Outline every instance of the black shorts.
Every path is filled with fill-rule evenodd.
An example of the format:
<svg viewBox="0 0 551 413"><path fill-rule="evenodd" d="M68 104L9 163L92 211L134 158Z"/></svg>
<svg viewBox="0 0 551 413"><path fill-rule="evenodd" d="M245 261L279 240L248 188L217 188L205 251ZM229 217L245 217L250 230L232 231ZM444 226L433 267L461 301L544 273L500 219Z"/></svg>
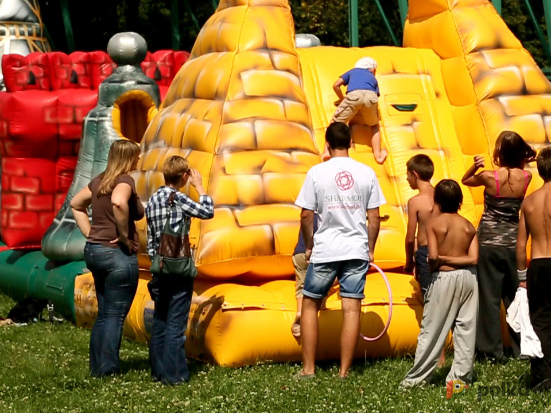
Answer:
<svg viewBox="0 0 551 413"><path fill-rule="evenodd" d="M420 246L415 253L415 266L416 276L419 282L423 296L424 297L432 281L432 276L429 265L428 260L428 246Z"/></svg>

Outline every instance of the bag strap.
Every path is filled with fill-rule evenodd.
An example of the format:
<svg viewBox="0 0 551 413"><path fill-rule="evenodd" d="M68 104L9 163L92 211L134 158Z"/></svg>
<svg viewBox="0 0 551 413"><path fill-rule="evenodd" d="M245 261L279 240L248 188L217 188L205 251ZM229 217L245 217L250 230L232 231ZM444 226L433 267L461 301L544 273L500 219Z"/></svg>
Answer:
<svg viewBox="0 0 551 413"><path fill-rule="evenodd" d="M175 207L175 202L176 191L172 191L169 195L168 202L168 206L169 206L168 210L168 214L170 214Z"/></svg>
<svg viewBox="0 0 551 413"><path fill-rule="evenodd" d="M190 231L191 219L190 217L184 215L184 224L182 225L183 229L182 235L183 234L184 235L189 234Z"/></svg>
<svg viewBox="0 0 551 413"><path fill-rule="evenodd" d="M175 207L174 202L175 196L175 192L172 192L169 196L168 202L168 206L167 210L165 224L164 222L162 233L166 232L170 225L170 220L173 208Z"/></svg>
<svg viewBox="0 0 551 413"><path fill-rule="evenodd" d="M175 201L176 191L172 191L169 196L168 201L169 208L167 214L167 220L165 224L164 228L167 228L167 225L170 225L170 218L172 213L177 207ZM190 230L191 218L183 214L184 215L183 219L183 223L180 232L181 235L185 235L189 233Z"/></svg>

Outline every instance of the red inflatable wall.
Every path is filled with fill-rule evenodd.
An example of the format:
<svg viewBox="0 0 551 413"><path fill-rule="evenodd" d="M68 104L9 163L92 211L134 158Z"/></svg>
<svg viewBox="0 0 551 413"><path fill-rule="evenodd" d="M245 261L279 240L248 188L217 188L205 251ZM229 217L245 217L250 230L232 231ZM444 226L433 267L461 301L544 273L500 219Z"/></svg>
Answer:
<svg viewBox="0 0 551 413"><path fill-rule="evenodd" d="M97 102L97 89L103 80L113 72L115 66L106 52L93 52L76 52L69 55L60 52L46 53L33 53L27 56L13 55L3 55L2 66L7 92L0 92L0 147L2 175L1 202L1 228L3 241L12 249L39 249L42 237L61 207L72 180L76 164L84 118ZM163 99L173 78L190 55L186 52L161 51L149 53L141 66L146 75L157 81Z"/></svg>

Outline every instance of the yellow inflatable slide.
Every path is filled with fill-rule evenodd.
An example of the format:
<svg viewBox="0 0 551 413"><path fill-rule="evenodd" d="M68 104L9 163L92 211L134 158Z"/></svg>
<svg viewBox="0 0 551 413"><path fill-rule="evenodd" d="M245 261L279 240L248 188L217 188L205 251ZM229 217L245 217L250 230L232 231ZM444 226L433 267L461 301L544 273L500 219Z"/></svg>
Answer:
<svg viewBox="0 0 551 413"><path fill-rule="evenodd" d="M444 177L460 180L475 155L485 155L488 166L497 135L506 128L518 132L535 147L546 145L551 134L551 85L487 0L411 0L404 35L405 48L383 47L346 49L331 47L295 49L293 20L287 0L222 0L217 11L202 28L190 57L176 77L159 112L145 133L140 171L135 175L140 196L145 202L163 182L161 168L166 157L181 153L203 175L205 188L215 201L215 218L209 221L194 221L191 234L199 275L195 289L185 345L190 356L234 367L262 360L300 360L300 346L289 332L296 308L291 257L298 236L300 210L293 205L308 169L321 161L325 130L336 107L332 83L365 55L377 59L383 144L390 152L383 167L373 161L369 134L359 117L353 120L354 147L351 156L375 169L388 203L380 211L385 216L375 254L375 262L386 270L393 292L393 317L388 331L377 343L360 342L356 357L385 357L414 352L422 313L417 284L411 276L399 273L405 259L404 250L408 199L415 194L406 182L406 160L418 153L428 154L436 165L434 184ZM362 334L378 335L387 319L390 304L385 285L378 273L369 274L362 306ZM338 294L332 295L321 312L319 360L339 358L338 333L342 319ZM145 272L125 328L128 336L147 342L153 308L146 286L149 275ZM77 317L80 325L87 325L94 316L93 285L89 274L77 278ZM465 188L462 214L476 224L483 210L482 191ZM140 223L142 248L145 252L146 224ZM148 270L150 260L142 253L141 267ZM191 186L181 190L198 199ZM535 178L532 189L542 182Z"/></svg>

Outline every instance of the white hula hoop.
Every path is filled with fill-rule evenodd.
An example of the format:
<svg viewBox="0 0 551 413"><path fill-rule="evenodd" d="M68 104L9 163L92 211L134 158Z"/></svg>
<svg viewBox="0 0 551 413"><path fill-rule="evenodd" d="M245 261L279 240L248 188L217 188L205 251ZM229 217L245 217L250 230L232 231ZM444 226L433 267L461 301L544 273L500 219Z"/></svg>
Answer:
<svg viewBox="0 0 551 413"><path fill-rule="evenodd" d="M386 324L383 330L378 336L374 337L367 337L360 333L360 337L364 340L368 342L373 342L381 338L387 331L390 325L391 320L392 316L393 305L393 301L391 288L388 280L381 268L374 264L370 262L370 266L377 270L379 272L386 284L387 289L389 297L389 311Z"/></svg>

